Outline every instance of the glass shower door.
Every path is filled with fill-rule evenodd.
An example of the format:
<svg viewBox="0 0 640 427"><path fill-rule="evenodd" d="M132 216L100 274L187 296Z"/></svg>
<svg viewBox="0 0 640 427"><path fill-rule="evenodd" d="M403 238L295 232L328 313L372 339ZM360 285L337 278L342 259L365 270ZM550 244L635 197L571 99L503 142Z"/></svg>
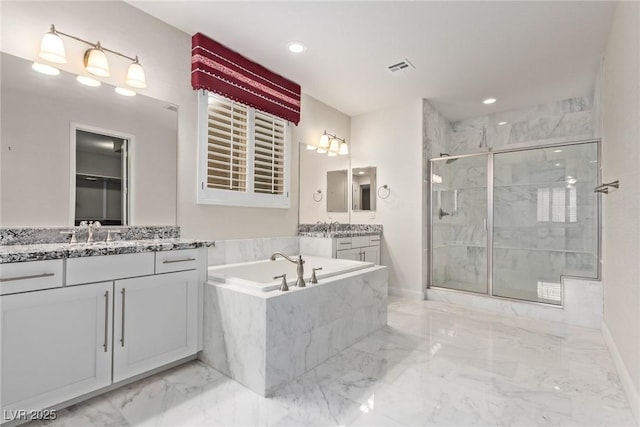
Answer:
<svg viewBox="0 0 640 427"><path fill-rule="evenodd" d="M562 301L561 275L567 275L594 278L598 276L598 238L597 231L598 211L597 196L592 190L598 183L597 143L589 143L557 147L536 149L495 154L493 172L494 193L493 206L493 272L492 295L559 305Z"/></svg>
<svg viewBox="0 0 640 427"><path fill-rule="evenodd" d="M432 181L431 200L432 245L431 250L431 286L460 290L484 294L488 293L487 274L487 169L488 155L478 155L465 157L436 159L431 162Z"/></svg>

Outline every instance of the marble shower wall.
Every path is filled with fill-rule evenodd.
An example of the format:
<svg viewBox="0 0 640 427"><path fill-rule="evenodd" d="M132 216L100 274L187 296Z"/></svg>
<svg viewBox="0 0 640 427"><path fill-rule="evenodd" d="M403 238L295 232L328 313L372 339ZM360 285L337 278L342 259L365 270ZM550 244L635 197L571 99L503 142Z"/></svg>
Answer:
<svg viewBox="0 0 640 427"><path fill-rule="evenodd" d="M513 290L515 298L529 293L536 299L540 282L559 282L560 274L587 277L597 277L597 200L592 191L597 182L597 150L595 145L568 146L560 155L553 150L539 150L495 155L494 188L494 289ZM425 183L435 177L432 195L425 184L429 201L424 211L431 210L433 218L432 234L433 248L432 285L458 287L482 293L486 282L486 236L483 221L486 216L486 156L459 159L447 164L445 160L433 162L430 169L428 160L444 152L454 155L483 153L498 149L534 147L547 144L583 141L597 137L594 131L593 102L590 95L537 106L448 123L425 101L424 135ZM564 191L567 219L543 222L539 217L541 189ZM568 221L569 208L577 210L577 220ZM439 219L440 208L447 215ZM507 121L507 125L497 126L500 121ZM534 280L522 280L531 276Z"/></svg>
<svg viewBox="0 0 640 427"><path fill-rule="evenodd" d="M480 117L458 121L451 123L452 132L446 147L446 152L453 155L476 153L515 145L532 146L558 142L570 142L591 139L595 136L594 130L593 97L589 95L521 109L502 112ZM508 123L501 126L497 124L503 121ZM439 155L434 151L435 156Z"/></svg>

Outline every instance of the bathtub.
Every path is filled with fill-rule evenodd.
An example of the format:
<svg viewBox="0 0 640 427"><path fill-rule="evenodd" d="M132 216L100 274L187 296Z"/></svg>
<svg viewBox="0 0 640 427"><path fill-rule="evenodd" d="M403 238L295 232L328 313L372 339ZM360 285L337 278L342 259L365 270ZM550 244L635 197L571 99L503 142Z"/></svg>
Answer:
<svg viewBox="0 0 640 427"><path fill-rule="evenodd" d="M266 292L280 289L281 279L273 279L274 276L287 274L287 283L290 287L296 284L297 276L297 265L279 256L276 261L266 260L208 267L208 279L220 283L228 283L241 286L248 289ZM304 264L304 280L310 287L312 268L323 268L315 273L319 283L327 278L372 267L374 263L348 260L308 256L303 256Z"/></svg>
<svg viewBox="0 0 640 427"><path fill-rule="evenodd" d="M296 265L286 260L248 262L210 267L203 294L203 349L199 356L202 361L262 396L270 396L281 387L387 324L388 273L386 267L358 261L305 256L305 279L308 284L305 288L291 287L287 293L277 290L281 283L272 277L286 272L288 284L292 285L296 279ZM309 284L313 267L322 267L318 285Z"/></svg>

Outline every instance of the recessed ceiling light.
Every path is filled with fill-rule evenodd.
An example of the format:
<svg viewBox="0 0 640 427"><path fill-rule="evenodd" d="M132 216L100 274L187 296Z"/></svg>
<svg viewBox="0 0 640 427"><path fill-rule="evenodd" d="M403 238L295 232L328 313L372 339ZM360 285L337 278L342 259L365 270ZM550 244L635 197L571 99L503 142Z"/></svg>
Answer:
<svg viewBox="0 0 640 427"><path fill-rule="evenodd" d="M487 105L495 103L497 100L494 98L488 98L483 100L483 104L485 104Z"/></svg>
<svg viewBox="0 0 640 427"><path fill-rule="evenodd" d="M303 52L307 50L307 48L303 43L299 42L291 42L287 44L287 46L290 52L298 54Z"/></svg>
<svg viewBox="0 0 640 427"><path fill-rule="evenodd" d="M45 64L34 62L32 65L32 69L38 72L48 75L59 75L60 73L59 69L56 68L52 66Z"/></svg>
<svg viewBox="0 0 640 427"><path fill-rule="evenodd" d="M87 86L94 87L98 87L102 84L97 80L87 76L82 76L80 75L76 77L76 80L80 83Z"/></svg>
<svg viewBox="0 0 640 427"><path fill-rule="evenodd" d="M120 87L116 87L115 90L115 92L121 95L131 97L136 95L136 92L133 91L125 88Z"/></svg>
<svg viewBox="0 0 640 427"><path fill-rule="evenodd" d="M503 121L496 123L499 125L497 126L502 126L507 124L509 122Z"/></svg>
<svg viewBox="0 0 640 427"><path fill-rule="evenodd" d="M560 149L557 149L552 152L556 153L560 153L564 150Z"/></svg>

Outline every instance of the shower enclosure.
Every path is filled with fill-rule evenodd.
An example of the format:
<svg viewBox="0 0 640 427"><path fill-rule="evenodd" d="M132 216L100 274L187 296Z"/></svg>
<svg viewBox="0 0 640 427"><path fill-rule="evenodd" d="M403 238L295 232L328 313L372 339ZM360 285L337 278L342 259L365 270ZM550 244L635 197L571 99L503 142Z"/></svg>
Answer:
<svg viewBox="0 0 640 427"><path fill-rule="evenodd" d="M590 142L432 159L430 163L431 178L430 219L430 286L557 305L562 305L561 276L599 278L599 197L593 190L598 184L598 142Z"/></svg>

